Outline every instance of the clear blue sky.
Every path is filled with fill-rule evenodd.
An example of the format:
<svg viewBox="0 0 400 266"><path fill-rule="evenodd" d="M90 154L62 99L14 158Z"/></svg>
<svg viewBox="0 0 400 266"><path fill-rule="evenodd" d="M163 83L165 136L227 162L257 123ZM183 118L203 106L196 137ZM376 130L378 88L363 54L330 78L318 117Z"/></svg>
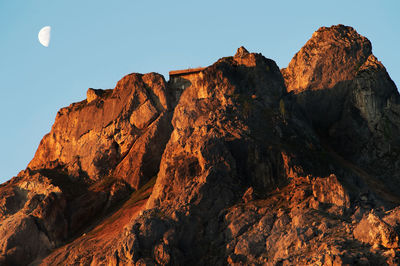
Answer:
<svg viewBox="0 0 400 266"><path fill-rule="evenodd" d="M244 45L250 52L258 52L276 61L280 68L286 67L293 56L320 26L343 24L353 26L358 32L371 40L374 54L383 62L395 83L400 85L400 15L400 1L356 1L227 1L157 1L115 0L111 1L73 0L64 1L46 0L0 0L0 123L0 182L4 182L25 168L33 156L42 137L49 132L59 108L84 99L87 88L114 88L116 82L126 74L134 72L158 72L167 76L169 70L210 65L220 57L233 55L237 47ZM52 37L49 48L42 47L37 40L38 31L45 25L52 26Z"/></svg>

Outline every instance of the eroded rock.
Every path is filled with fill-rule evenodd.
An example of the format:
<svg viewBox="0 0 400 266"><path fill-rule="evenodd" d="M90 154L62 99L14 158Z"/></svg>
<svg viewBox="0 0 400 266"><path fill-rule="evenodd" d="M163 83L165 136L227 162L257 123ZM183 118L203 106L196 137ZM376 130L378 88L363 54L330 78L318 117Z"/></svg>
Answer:
<svg viewBox="0 0 400 266"><path fill-rule="evenodd" d="M212 65L185 76L179 76L167 83L162 76L155 73L126 75L113 90L88 90L87 99L60 110L50 133L44 137L28 169L0 187L0 264L8 264L153 265L248 265L395 264L398 256L398 212L396 208L400 201L396 193L399 178L398 163L399 95L382 64L372 55L370 42L350 27L340 25L318 30L281 73L274 61L240 47L234 56L222 58Z"/></svg>
<svg viewBox="0 0 400 266"><path fill-rule="evenodd" d="M325 178L318 178L314 179L312 183L312 187L313 195L318 202L335 205L341 208L342 212L350 207L350 201L349 196L342 185L334 174L332 174Z"/></svg>
<svg viewBox="0 0 400 266"><path fill-rule="evenodd" d="M378 217L372 212L368 213L370 214L365 215L359 223L354 230L354 237L359 240L363 242L367 243L371 245L381 245L387 248L399 248L399 236L391 226L387 224Z"/></svg>

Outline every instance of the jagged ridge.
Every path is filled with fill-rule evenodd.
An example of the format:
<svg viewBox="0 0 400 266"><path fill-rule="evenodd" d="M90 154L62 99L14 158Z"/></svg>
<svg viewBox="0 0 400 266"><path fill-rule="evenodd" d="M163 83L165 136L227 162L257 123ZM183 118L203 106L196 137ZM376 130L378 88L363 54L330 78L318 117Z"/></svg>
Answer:
<svg viewBox="0 0 400 266"><path fill-rule="evenodd" d="M131 74L119 81L115 89L107 91L88 89L88 99L60 110L50 133L44 137L33 159L26 170L0 187L1 201L0 244L2 253L0 264L27 264L35 260L43 265L64 264L163 264L183 265L190 264L351 264L368 262L372 264L398 263L400 210L399 183L400 121L399 94L384 67L372 54L370 42L350 27L338 25L329 28L321 27L294 57L287 68L280 71L275 62L241 47L233 57L225 57L199 72L168 83L158 74Z"/></svg>

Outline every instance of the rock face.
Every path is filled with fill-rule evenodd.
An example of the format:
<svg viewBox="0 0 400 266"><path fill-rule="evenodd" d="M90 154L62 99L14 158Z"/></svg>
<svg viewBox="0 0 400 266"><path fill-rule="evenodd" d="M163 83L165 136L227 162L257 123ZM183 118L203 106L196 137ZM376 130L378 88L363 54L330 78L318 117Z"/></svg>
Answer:
<svg viewBox="0 0 400 266"><path fill-rule="evenodd" d="M288 67L282 71L288 91L293 92L297 103L302 106L311 120L315 129L323 139L337 153L361 167L373 176L379 177L395 192L399 191L400 169L398 163L394 163L399 157L398 147L400 143L400 104L400 98L396 87L383 66L372 53L370 42L350 27L340 25L319 29L291 61Z"/></svg>
<svg viewBox="0 0 400 266"><path fill-rule="evenodd" d="M154 73L144 75L136 74L128 75L121 79L114 90L105 91L89 89L87 95L87 100L72 105L59 111L54 124L50 133L45 136L41 142L35 156L28 166L31 169L50 168L50 164L63 167L71 175L79 177L86 176L92 180L98 180L106 176L112 176L120 178L129 183L132 187L137 188L145 183L158 172L159 161L165 145L168 140L171 129L169 122L170 116L171 99L166 89L166 82L162 76Z"/></svg>
<svg viewBox="0 0 400 266"><path fill-rule="evenodd" d="M370 42L350 27L340 25L319 29L292 60L287 68L280 71L274 61L240 47L234 56L222 58L212 65L168 83L158 74L131 74L123 78L113 90L88 90L87 99L60 110L50 133L44 137L27 169L0 187L0 264L85 265L226 265L284 265L398 264L400 255L399 242L400 211L399 162L400 95L382 64L373 56Z"/></svg>
<svg viewBox="0 0 400 266"><path fill-rule="evenodd" d="M332 174L328 177L324 178L318 178L312 181L312 187L313 195L317 203L318 208L320 203L333 205L338 208L342 212L350 208L350 201L348 193L345 190L334 174Z"/></svg>
<svg viewBox="0 0 400 266"><path fill-rule="evenodd" d="M292 59L288 67L282 70L282 71L288 91L293 91L297 93L307 90L317 90L333 88L340 81L352 80L356 74L372 52L372 47L370 41L366 38L360 35L352 28L341 25L337 25L329 28L322 27L313 33L312 37L300 50Z"/></svg>
<svg viewBox="0 0 400 266"><path fill-rule="evenodd" d="M256 120L262 111L276 110L279 102L285 92L283 80L275 63L257 54L243 53L240 48L234 57L221 60L201 73L191 81L192 85L184 91L175 109L172 121L174 128L162 159L156 185L148 203L149 208L158 207L162 201L165 206L167 199L173 199L174 203L179 197L182 204L203 199L211 205L219 204L223 205L231 201L232 191L227 191L225 196L224 189L218 193L210 192L200 198L196 197L191 199L193 195L198 194L204 185L214 187L211 182L218 182L218 187L225 183L231 186L242 182L257 186L261 190L268 190L274 188L279 182L280 176L273 177L272 172L276 171L280 174L279 166L280 154L277 150L268 150L267 143L260 143L246 136L251 134L253 130L264 136L265 125ZM242 81L247 80L255 85L250 89ZM272 118L272 114L263 121L267 124ZM273 134L269 134L272 139L277 137ZM216 201L212 200L213 195L217 196ZM186 183L191 183L191 187L186 187ZM277 120L283 120L278 115Z"/></svg>
<svg viewBox="0 0 400 266"><path fill-rule="evenodd" d="M399 235L395 232L394 228L390 226L380 219L372 213L370 213L363 217L363 218L354 230L354 237L359 240L363 242L368 243L372 245L381 245L386 248L399 248Z"/></svg>

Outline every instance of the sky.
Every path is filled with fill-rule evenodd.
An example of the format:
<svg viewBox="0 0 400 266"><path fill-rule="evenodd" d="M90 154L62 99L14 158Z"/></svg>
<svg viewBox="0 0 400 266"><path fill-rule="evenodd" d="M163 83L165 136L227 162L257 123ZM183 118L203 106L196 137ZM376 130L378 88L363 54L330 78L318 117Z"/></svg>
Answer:
<svg viewBox="0 0 400 266"><path fill-rule="evenodd" d="M293 56L319 27L343 24L353 27L372 42L373 52L384 65L396 85L400 86L400 15L400 0L376 1L365 0L341 1L265 1L207 0L195 1L77 0L60 1L52 0L0 0L0 183L9 179L25 168L32 158L43 136L49 132L59 109L85 99L87 88L113 88L124 75L135 72L141 73L156 72L163 74L168 81L168 71L191 67L208 66L221 57L234 55L237 48L243 45L251 52L257 52L274 60L280 68L286 67ZM52 27L50 44L47 49L39 43L37 36L40 29L48 25Z"/></svg>

